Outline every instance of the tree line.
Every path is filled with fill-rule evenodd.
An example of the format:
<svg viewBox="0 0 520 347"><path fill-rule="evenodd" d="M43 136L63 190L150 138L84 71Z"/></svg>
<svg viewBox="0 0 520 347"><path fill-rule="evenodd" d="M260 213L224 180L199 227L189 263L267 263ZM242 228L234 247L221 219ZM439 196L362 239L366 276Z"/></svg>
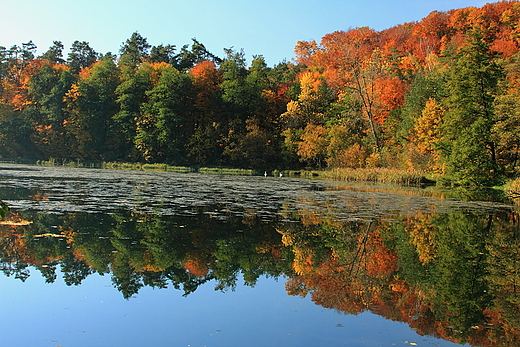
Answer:
<svg viewBox="0 0 520 347"><path fill-rule="evenodd" d="M472 184L491 184L516 175L519 149L520 72L520 2L501 1L478 8L470 7L443 12L435 11L420 21L403 24L381 31L364 27L335 32L324 36L320 42L297 42L294 62L284 61L270 68L260 54L248 65L243 50L225 49L223 58L211 53L197 40L178 49L172 45L151 46L137 31L122 44L118 53L99 54L86 42L75 41L65 59L62 42L57 41L38 58L32 41L8 49L0 46L0 155L13 158L140 162L195 166L228 166L259 169L302 168L383 167L439 173L454 181Z"/></svg>

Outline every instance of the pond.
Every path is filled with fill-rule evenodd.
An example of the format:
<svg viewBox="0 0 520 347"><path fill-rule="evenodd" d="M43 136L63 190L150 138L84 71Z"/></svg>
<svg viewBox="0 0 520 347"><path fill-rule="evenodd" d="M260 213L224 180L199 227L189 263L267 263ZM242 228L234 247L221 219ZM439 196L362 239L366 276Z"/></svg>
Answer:
<svg viewBox="0 0 520 347"><path fill-rule="evenodd" d="M0 197L12 210L0 224L0 276L3 346L419 346L520 346L520 220L513 203L494 191L469 191L432 188L411 188L280 177L252 177L32 166L0 163Z"/></svg>

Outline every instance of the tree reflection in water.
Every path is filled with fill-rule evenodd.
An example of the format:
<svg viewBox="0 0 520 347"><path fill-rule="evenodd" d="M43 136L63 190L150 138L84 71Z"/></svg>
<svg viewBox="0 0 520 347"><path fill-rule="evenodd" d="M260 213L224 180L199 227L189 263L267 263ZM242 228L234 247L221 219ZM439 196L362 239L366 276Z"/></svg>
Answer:
<svg viewBox="0 0 520 347"><path fill-rule="evenodd" d="M214 281L216 290L233 290L242 276L247 286L254 286L260 276L287 278L286 288L289 295L310 296L316 304L350 314L355 314L368 310L392 320L406 322L419 333L477 346L511 346L520 344L519 286L520 282L520 249L519 216L512 212L497 212L490 215L457 212L449 214L420 214L404 217L399 221L338 221L308 210L292 212L300 222L289 222L281 215L278 220L268 222L255 217L253 213L217 220L201 208L194 216L167 216L123 211L111 214L72 213L63 215L23 212L11 215L0 227L0 246L1 268L4 273L24 281L29 277L29 266L38 269L48 282L55 282L59 268L67 285L79 285L89 275L95 273L110 275L114 286L128 299L144 286L159 288L173 287L188 295L205 282Z"/></svg>

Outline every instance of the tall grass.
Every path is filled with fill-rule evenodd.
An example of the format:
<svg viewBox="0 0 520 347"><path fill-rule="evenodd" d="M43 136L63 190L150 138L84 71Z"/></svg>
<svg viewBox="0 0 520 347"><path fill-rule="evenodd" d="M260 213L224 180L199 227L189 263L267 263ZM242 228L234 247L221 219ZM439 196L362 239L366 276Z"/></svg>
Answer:
<svg viewBox="0 0 520 347"><path fill-rule="evenodd" d="M306 170L290 170L280 171L276 170L269 172L269 176L280 176L314 178L318 177L332 180L355 181L359 181L390 184L405 185L418 185L431 184L435 182L427 178L425 174L421 172L383 168L337 168L328 170L316 170L312 171ZM59 160L53 158L46 161L38 161L37 165L49 166L94 167L108 169L178 172L182 173L195 172L206 174L239 175L245 175L249 176L258 175L264 173L251 169L245 169L218 167L206 167L196 168L163 164L122 163L118 162L87 163L65 159ZM520 180L512 182L511 189L516 191L520 195Z"/></svg>
<svg viewBox="0 0 520 347"><path fill-rule="evenodd" d="M416 185L433 184L435 182L427 178L425 174L421 172L383 168L358 168L354 169L348 168L336 168L330 170L305 172L300 175L305 176L310 176L314 177L316 176L328 179L348 181L359 181L379 183L403 185L412 186Z"/></svg>
<svg viewBox="0 0 520 347"><path fill-rule="evenodd" d="M520 178L517 178L507 182L504 187L506 194L513 198L520 198Z"/></svg>
<svg viewBox="0 0 520 347"><path fill-rule="evenodd" d="M40 160L36 161L36 165L43 166L62 166L82 168L101 168L102 164L98 162L83 162L79 160L63 159L50 158L49 160Z"/></svg>
<svg viewBox="0 0 520 347"><path fill-rule="evenodd" d="M224 168L206 167L202 167L197 170L199 173L210 174L236 175L252 176L257 174L256 170L248 169Z"/></svg>
<svg viewBox="0 0 520 347"><path fill-rule="evenodd" d="M179 166L173 166L165 164L145 164L143 165L142 166L142 170L149 171L155 171L174 172L178 172L183 173L194 172L194 169L190 168L191 167Z"/></svg>
<svg viewBox="0 0 520 347"><path fill-rule="evenodd" d="M142 168L143 164L139 163L133 163L107 162L103 162L102 164L102 168L105 169L109 169L130 170L142 170Z"/></svg>
<svg viewBox="0 0 520 347"><path fill-rule="evenodd" d="M102 168L107 169L133 170L144 171L154 171L175 172L179 172L183 173L190 172L194 172L195 170L189 167L181 166L173 166L166 164L152 164L130 163L108 162L102 162Z"/></svg>

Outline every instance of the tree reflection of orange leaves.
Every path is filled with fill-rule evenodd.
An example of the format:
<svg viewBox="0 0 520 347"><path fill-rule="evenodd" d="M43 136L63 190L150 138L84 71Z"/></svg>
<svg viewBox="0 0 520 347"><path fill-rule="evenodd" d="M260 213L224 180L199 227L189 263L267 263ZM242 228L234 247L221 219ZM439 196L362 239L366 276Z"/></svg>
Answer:
<svg viewBox="0 0 520 347"><path fill-rule="evenodd" d="M308 293L308 291L305 285L301 276L290 278L289 278L285 284L285 288L288 294L288 295L305 297Z"/></svg>
<svg viewBox="0 0 520 347"><path fill-rule="evenodd" d="M480 339L479 341L486 339L492 343L492 346L520 346L520 329L517 327L512 327L511 325L504 321L504 317L503 313L493 310L484 310L483 313L488 319L486 326L477 328L475 333ZM475 340L472 336L471 343L474 343ZM481 333L485 333L485 335L481 337ZM517 314L518 311L514 312Z"/></svg>
<svg viewBox="0 0 520 347"><path fill-rule="evenodd" d="M282 259L282 255L279 248L273 245L271 245L270 252L274 259L276 260L280 260Z"/></svg>
<svg viewBox="0 0 520 347"><path fill-rule="evenodd" d="M0 225L0 249L2 252L4 261L10 259L19 259L29 264L33 262L34 258L32 254L28 249L25 243L25 238L21 236L23 236L23 232L21 232L17 226L4 225Z"/></svg>
<svg viewBox="0 0 520 347"><path fill-rule="evenodd" d="M204 262L199 259L187 259L184 263L184 267L188 272L197 277L200 278L207 276L209 270L206 263Z"/></svg>
<svg viewBox="0 0 520 347"><path fill-rule="evenodd" d="M83 262L92 269L94 269L97 271L108 271L108 268L102 267L100 270L99 260L96 255L94 250L87 247L83 248L73 247L72 253L76 259ZM111 254L115 255L116 253Z"/></svg>
<svg viewBox="0 0 520 347"><path fill-rule="evenodd" d="M259 254L265 254L270 252L270 246L267 244L260 244L255 247L255 251Z"/></svg>
<svg viewBox="0 0 520 347"><path fill-rule="evenodd" d="M271 256L274 260L281 260L282 256L280 251L277 245L272 244L266 241L256 247L255 250L258 254L270 254Z"/></svg>
<svg viewBox="0 0 520 347"><path fill-rule="evenodd" d="M286 230L281 229L277 229L277 232L282 235L282 239L281 240L284 246L289 247L287 246L291 246L296 243L298 239L298 235L291 230L289 229L284 229Z"/></svg>
<svg viewBox="0 0 520 347"><path fill-rule="evenodd" d="M34 194L32 197L33 200L38 201L43 201L48 200L48 197L45 196L41 194Z"/></svg>
<svg viewBox="0 0 520 347"><path fill-rule="evenodd" d="M140 269L146 271L156 272L160 272L164 270L164 267L159 266L156 262L152 252L148 251L145 251L142 258L142 262L140 261L136 261L137 264L131 264L133 265L135 269Z"/></svg>
<svg viewBox="0 0 520 347"><path fill-rule="evenodd" d="M319 225L323 220L323 214L318 212L316 212L309 210L300 210L298 211L301 217L301 221L304 226L306 226Z"/></svg>
<svg viewBox="0 0 520 347"><path fill-rule="evenodd" d="M331 258L313 266L313 271L289 279L286 284L286 289L289 295L298 295L304 297L310 293L312 301L321 306L339 310L352 314L356 314L361 312L367 308L365 296L366 290L354 279L346 275L344 270L335 259Z"/></svg>
<svg viewBox="0 0 520 347"><path fill-rule="evenodd" d="M85 258L85 253L83 249L79 248L74 248L72 252L73 256L74 254L75 259L83 261L86 263L88 263L87 262Z"/></svg>
<svg viewBox="0 0 520 347"><path fill-rule="evenodd" d="M12 254L19 254L22 258L28 262L32 257L25 244L26 243L25 232L25 226L32 224L33 222L23 218L17 213L9 211L4 219L0 221L0 247L7 256L8 257Z"/></svg>
<svg viewBox="0 0 520 347"><path fill-rule="evenodd" d="M312 299L315 303L324 307L336 309L352 314L357 314L367 309L367 289L361 286L361 287L354 282L346 282L343 276L338 274L331 276L313 276L313 281L316 289L311 293Z"/></svg>
<svg viewBox="0 0 520 347"><path fill-rule="evenodd" d="M519 346L520 341L517 334L512 340L507 337L508 333L506 332L505 336L501 334L498 334L492 331L492 329L487 329L479 327L474 327L471 332L471 335L467 338L466 342L472 346L486 347L505 346Z"/></svg>
<svg viewBox="0 0 520 347"><path fill-rule="evenodd" d="M366 307L363 297L363 291L356 286L352 286L347 283L339 276L324 276L317 273L312 275L299 276L289 279L286 283L286 289L289 295L299 296L304 297L310 294L313 302L323 307L340 310L352 314L356 314L364 311Z"/></svg>
<svg viewBox="0 0 520 347"><path fill-rule="evenodd" d="M404 293L408 292L408 285L406 281L401 279L395 279L389 286L390 289L394 292L400 293Z"/></svg>
<svg viewBox="0 0 520 347"><path fill-rule="evenodd" d="M447 336L443 324L435 320L435 316L430 309L430 302L424 298L424 295L419 291L406 290L400 293L396 293L390 300L383 300L385 301L382 307L377 307L372 311L388 319L405 322L420 335L428 335L443 338Z"/></svg>
<svg viewBox="0 0 520 347"><path fill-rule="evenodd" d="M296 273L301 275L311 273L314 271L313 252L310 248L303 246L298 245L293 248L294 256L293 269Z"/></svg>
<svg viewBox="0 0 520 347"><path fill-rule="evenodd" d="M314 208L320 206L319 202L315 200L303 199L299 199L299 203L301 207L298 210L298 214L301 218L301 221L304 226L318 225L322 223L324 219L323 213L314 210Z"/></svg>
<svg viewBox="0 0 520 347"><path fill-rule="evenodd" d="M141 270L145 271L154 272L160 272L164 270L163 268L157 265L153 264L148 264L141 268Z"/></svg>
<svg viewBox="0 0 520 347"><path fill-rule="evenodd" d="M366 267L367 275L374 278L385 278L395 271L398 258L394 250L389 249L382 240L380 231L376 230L368 235L367 241L369 244L370 250L370 254L368 258L368 262Z"/></svg>
<svg viewBox="0 0 520 347"><path fill-rule="evenodd" d="M34 194L32 197L32 199L36 201L40 201L49 200L49 198L44 195L40 194Z"/></svg>

